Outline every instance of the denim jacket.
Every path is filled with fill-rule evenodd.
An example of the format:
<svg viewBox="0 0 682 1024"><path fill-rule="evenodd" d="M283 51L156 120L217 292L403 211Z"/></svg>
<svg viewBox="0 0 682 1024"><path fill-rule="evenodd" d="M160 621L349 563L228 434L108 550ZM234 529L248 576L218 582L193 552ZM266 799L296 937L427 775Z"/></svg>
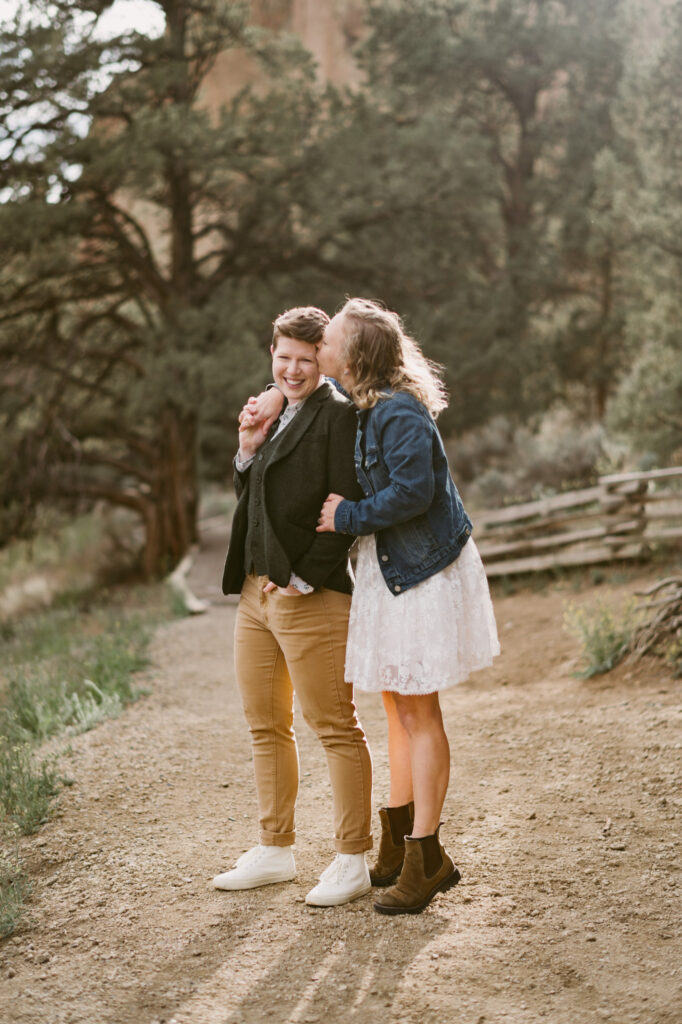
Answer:
<svg viewBox="0 0 682 1024"><path fill-rule="evenodd" d="M407 392L388 392L372 409L359 410L355 452L356 474L366 498L356 501L343 500L335 510L335 531L358 535L376 534L377 555L384 579L392 594L398 595L441 570L458 557L473 528L450 474L443 443L433 418L424 405Z"/></svg>

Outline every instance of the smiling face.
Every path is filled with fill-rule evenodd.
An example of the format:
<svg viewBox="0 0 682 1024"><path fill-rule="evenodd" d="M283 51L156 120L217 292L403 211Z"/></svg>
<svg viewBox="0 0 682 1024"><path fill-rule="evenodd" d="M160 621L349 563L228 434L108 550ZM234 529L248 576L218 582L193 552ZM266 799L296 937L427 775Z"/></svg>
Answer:
<svg viewBox="0 0 682 1024"><path fill-rule="evenodd" d="M274 381L289 402L298 402L306 398L315 391L320 381L320 371L318 364L315 344L280 335L277 339L275 346L271 347Z"/></svg>
<svg viewBox="0 0 682 1024"><path fill-rule="evenodd" d="M333 317L326 328L320 345L318 349L318 363L321 372L334 378L342 384L348 383L348 362L346 352L346 327L343 314L339 313Z"/></svg>

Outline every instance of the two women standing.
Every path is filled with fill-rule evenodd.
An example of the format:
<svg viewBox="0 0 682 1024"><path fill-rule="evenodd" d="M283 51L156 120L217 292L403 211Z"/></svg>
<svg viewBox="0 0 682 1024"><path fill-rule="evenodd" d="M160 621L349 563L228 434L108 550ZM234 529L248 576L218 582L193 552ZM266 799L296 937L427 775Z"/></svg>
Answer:
<svg viewBox="0 0 682 1024"><path fill-rule="evenodd" d="M381 833L378 857L370 873L372 884L385 890L375 897L375 910L387 914L419 913L437 893L457 884L461 874L439 840L440 819L449 780L450 752L439 703L439 692L465 679L471 672L490 665L499 647L486 576L471 534L472 525L451 477L435 417L447 404L438 372L404 330L399 316L368 300L350 299L326 327L317 355L320 371L338 382L358 410L354 468L364 496L357 501L341 494L329 494L320 512L317 531L360 536L356 582L351 605L345 668L345 680L361 690L381 691L388 722L390 788L386 806L380 809Z"/></svg>

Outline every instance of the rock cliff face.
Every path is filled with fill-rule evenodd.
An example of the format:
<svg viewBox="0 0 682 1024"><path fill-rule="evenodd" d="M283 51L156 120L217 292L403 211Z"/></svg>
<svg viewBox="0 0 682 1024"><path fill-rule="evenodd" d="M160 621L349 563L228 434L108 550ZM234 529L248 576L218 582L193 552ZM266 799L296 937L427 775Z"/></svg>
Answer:
<svg viewBox="0 0 682 1024"><path fill-rule="evenodd" d="M358 78L358 72L351 55L351 48L359 38L362 30L362 0L252 0L252 23L279 31L288 31L298 36L317 61L320 78L339 84L353 82ZM240 87L258 78L258 71L244 55L231 51L216 61L214 68L205 81L201 99L205 106L215 109Z"/></svg>
<svg viewBox="0 0 682 1024"><path fill-rule="evenodd" d="M351 48L360 36L362 25L362 3L357 0L283 0L264 0L258 5L263 8L289 8L288 27L301 38L306 48L312 52L319 65L320 73L325 79L340 83L347 82L356 78L357 72L350 53Z"/></svg>
<svg viewBox="0 0 682 1024"><path fill-rule="evenodd" d="M252 23L277 31L288 31L298 36L317 62L320 79L338 84L353 83L360 78L350 51L362 34L364 0L251 0ZM256 63L240 51L232 49L220 56L204 80L198 99L198 105L210 111L216 111L247 83L257 84L262 72ZM161 211L153 204L129 195L124 205L144 224L158 259L165 267L169 258L167 211ZM199 246L199 254L210 249L210 239L204 239Z"/></svg>

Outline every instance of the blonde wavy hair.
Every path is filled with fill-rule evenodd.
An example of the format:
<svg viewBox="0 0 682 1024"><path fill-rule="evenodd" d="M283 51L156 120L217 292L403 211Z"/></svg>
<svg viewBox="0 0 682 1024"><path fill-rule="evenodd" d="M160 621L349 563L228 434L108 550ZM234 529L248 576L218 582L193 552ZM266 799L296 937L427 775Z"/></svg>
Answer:
<svg viewBox="0 0 682 1024"><path fill-rule="evenodd" d="M345 322L345 355L354 383L349 390L353 402L360 408L372 408L383 396L386 388L408 392L424 404L434 417L447 406L447 395L441 378L442 368L424 355L416 341L407 334L397 313L388 310L375 301L359 298L349 298L339 312Z"/></svg>

